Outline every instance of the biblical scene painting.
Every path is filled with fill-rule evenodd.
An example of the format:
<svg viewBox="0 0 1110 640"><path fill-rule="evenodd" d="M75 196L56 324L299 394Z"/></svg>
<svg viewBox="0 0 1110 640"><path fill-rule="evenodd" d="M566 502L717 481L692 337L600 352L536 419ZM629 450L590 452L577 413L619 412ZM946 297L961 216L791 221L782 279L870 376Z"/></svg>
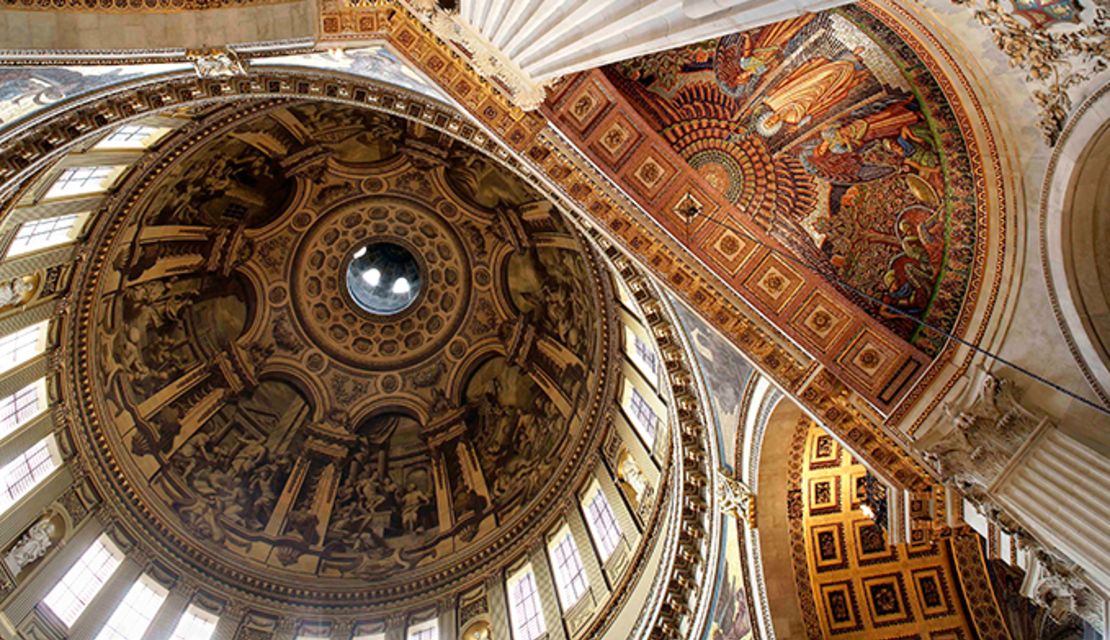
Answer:
<svg viewBox="0 0 1110 640"><path fill-rule="evenodd" d="M975 193L965 144L951 106L924 63L887 26L861 8L845 7L615 64L605 69L606 75L687 163L735 206L720 217L755 222L769 231L798 264L813 270L838 286L850 299L926 353L935 354L943 342L936 332L921 330L918 320L949 330L958 318L975 252Z"/></svg>

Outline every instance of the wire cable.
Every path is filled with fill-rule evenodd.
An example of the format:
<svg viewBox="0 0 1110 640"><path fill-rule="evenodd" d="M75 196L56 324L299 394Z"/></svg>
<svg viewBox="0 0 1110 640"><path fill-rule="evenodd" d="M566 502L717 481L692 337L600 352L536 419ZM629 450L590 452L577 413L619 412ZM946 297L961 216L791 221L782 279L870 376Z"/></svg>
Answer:
<svg viewBox="0 0 1110 640"><path fill-rule="evenodd" d="M932 331L1010 368L1041 384L1061 393L1106 416L1110 416L1110 408L1090 400L1000 355L933 325L901 309L863 291L837 278L833 280L833 284L891 313L908 320L927 330ZM695 218L700 216L718 226L743 236L750 241L803 268L822 278L828 278L818 266L801 257L783 251L766 243L753 235L749 231L718 220L696 207L692 207L682 213L687 225L687 241L689 241L689 224Z"/></svg>

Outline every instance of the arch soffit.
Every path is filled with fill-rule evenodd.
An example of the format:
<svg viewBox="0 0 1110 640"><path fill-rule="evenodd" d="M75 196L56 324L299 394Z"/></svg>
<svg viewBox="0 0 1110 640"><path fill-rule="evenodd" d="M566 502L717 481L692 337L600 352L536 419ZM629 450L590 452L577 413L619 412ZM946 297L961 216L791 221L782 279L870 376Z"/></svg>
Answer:
<svg viewBox="0 0 1110 640"><path fill-rule="evenodd" d="M1110 362L1100 357L1102 349L1084 317L1083 297L1074 280L1074 253L1070 235L1073 228L1073 209L1079 179L1088 165L1094 146L1109 133L1105 128L1110 117L1110 83L1097 90L1080 105L1062 132L1049 160L1041 190L1038 217L1039 247L1041 264L1054 316L1072 355L1093 392L1103 404L1110 404Z"/></svg>

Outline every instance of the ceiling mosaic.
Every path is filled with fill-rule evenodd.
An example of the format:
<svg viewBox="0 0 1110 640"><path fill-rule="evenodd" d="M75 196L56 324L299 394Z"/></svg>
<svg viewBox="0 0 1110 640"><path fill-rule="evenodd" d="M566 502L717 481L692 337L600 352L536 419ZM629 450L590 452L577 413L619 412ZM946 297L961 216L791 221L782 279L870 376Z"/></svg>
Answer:
<svg viewBox="0 0 1110 640"><path fill-rule="evenodd" d="M174 141L153 167L127 184L127 205L92 231L90 266L75 279L81 320L71 327L69 359L81 387L77 440L97 469L100 488L176 555L241 588L296 603L330 601L372 606L455 587L516 549L583 473L587 447L600 443L614 373L611 286L584 243L549 202L488 157L428 127L394 116L324 104L260 103L212 115L199 134ZM385 243L412 259L417 269L408 306L378 314L358 305L347 290L347 268ZM357 272L373 288L384 276L365 267Z"/></svg>
<svg viewBox="0 0 1110 640"><path fill-rule="evenodd" d="M935 332L923 331L914 320L953 330L969 287L976 246L977 191L957 118L929 69L892 30L862 8L846 7L615 64L605 69L605 75L649 125L728 205L713 215L724 225L754 222L778 244L792 265L818 273L894 333L929 355L936 355L944 341ZM613 155L629 152L614 137ZM704 253L717 264L723 259L710 250ZM737 253L748 240L741 237L732 249Z"/></svg>

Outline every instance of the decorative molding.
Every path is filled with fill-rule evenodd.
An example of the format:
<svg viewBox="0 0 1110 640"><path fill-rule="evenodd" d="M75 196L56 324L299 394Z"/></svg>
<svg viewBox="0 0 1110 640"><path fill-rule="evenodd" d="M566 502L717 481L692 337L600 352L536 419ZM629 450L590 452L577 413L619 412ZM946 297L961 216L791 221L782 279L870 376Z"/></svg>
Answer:
<svg viewBox="0 0 1110 640"><path fill-rule="evenodd" d="M457 11L445 11L436 0L408 0L409 9L424 22L436 36L461 52L475 71L501 89L506 91L511 102L524 111L536 110L546 99L546 89L552 82L538 82L460 17Z"/></svg>
<svg viewBox="0 0 1110 640"><path fill-rule="evenodd" d="M170 13L229 8L237 8L264 5L290 3L298 0L59 0L1 0L0 8L10 10L37 11L109 12L114 13Z"/></svg>
<svg viewBox="0 0 1110 640"><path fill-rule="evenodd" d="M1092 19L1077 29L1054 29L1039 27L1019 19L1004 8L999 0L951 0L954 4L972 7L975 19L989 29L998 48L1009 60L1010 65L1025 72L1027 81L1034 87L1030 95L1040 114L1039 128L1045 142L1051 146L1057 142L1073 106L1071 92L1110 66L1110 11L1102 6L1095 6Z"/></svg>

